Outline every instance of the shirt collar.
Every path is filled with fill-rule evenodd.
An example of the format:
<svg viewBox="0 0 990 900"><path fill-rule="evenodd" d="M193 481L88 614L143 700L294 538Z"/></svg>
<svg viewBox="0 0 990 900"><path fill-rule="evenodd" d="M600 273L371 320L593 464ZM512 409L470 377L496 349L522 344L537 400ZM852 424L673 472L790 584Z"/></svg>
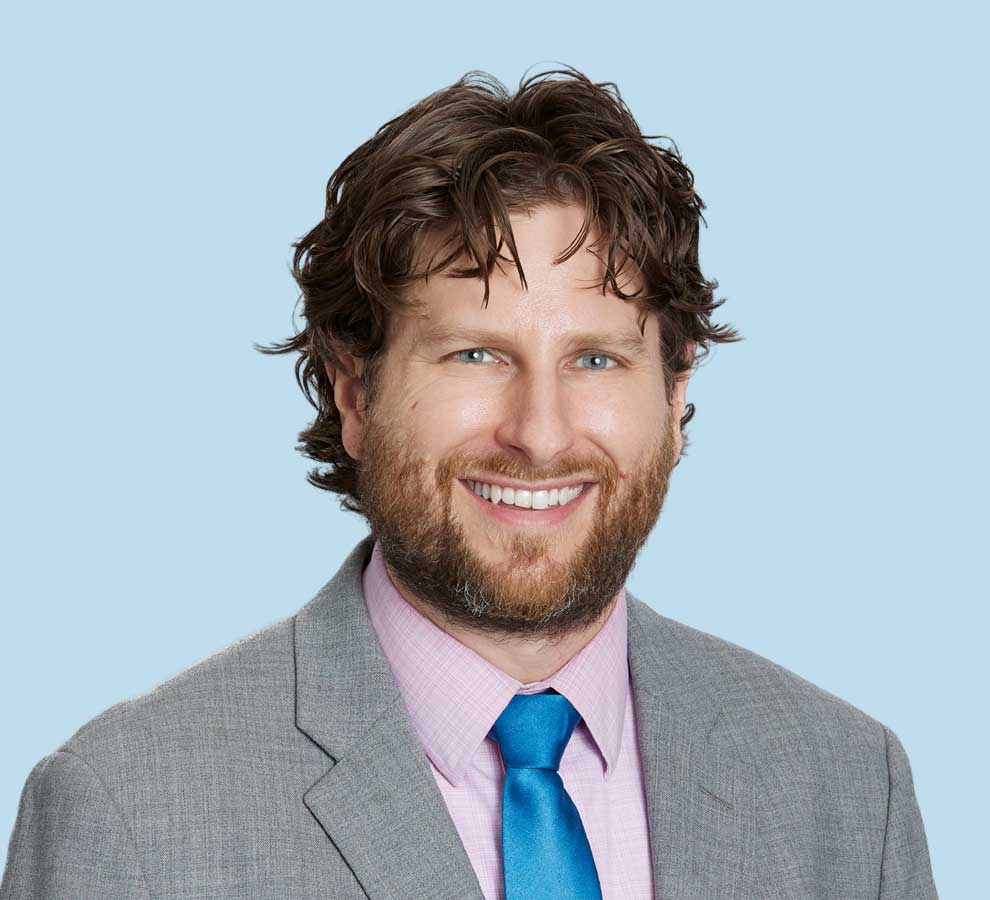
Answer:
<svg viewBox="0 0 990 900"><path fill-rule="evenodd" d="M392 582L377 540L363 575L363 591L370 618L420 740L431 761L451 784L458 786L472 758L502 711L517 692L532 693L552 688L569 699L583 719L601 755L607 775L614 770L620 750L629 683L627 655L627 617L625 589L620 589L608 620L592 640L554 675L543 681L523 685L434 624L406 601Z"/></svg>

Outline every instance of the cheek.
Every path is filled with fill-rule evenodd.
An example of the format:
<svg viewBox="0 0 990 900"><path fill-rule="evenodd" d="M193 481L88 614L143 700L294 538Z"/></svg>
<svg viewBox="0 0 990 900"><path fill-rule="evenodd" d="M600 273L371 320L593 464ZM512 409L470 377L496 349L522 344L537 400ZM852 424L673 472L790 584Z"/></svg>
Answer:
<svg viewBox="0 0 990 900"><path fill-rule="evenodd" d="M399 414L404 431L411 437L424 455L434 458L441 456L449 449L460 446L478 436L490 432L498 418L498 407L497 396L493 393L473 393L466 391L456 392L436 390L419 392L417 396L407 400Z"/></svg>
<svg viewBox="0 0 990 900"><path fill-rule="evenodd" d="M499 416L499 405L497 393L493 391L487 393L462 395L448 398L438 403L437 420L444 423L450 430L451 434L470 435L491 429L497 423Z"/></svg>
<svg viewBox="0 0 990 900"><path fill-rule="evenodd" d="M642 450L653 445L669 411L661 390L659 394L630 390L610 392L588 400L581 411L583 430L604 446L609 448L611 456L636 459Z"/></svg>

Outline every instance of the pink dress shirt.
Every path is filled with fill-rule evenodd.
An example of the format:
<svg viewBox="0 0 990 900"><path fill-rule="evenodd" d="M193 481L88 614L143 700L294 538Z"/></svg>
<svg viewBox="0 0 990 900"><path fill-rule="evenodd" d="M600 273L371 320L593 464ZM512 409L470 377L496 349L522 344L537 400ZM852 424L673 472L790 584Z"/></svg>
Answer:
<svg viewBox="0 0 990 900"><path fill-rule="evenodd" d="M554 688L572 703L582 718L564 752L559 773L579 812L591 846L605 900L644 900L654 897L646 802L628 671L626 601L624 589L620 591L611 615L597 635L559 671L544 681L522 684L434 625L406 601L393 585L377 542L363 576L363 588L369 615L448 809L487 900L504 900L501 858L501 796L504 771L497 746L486 734L515 693L532 693Z"/></svg>

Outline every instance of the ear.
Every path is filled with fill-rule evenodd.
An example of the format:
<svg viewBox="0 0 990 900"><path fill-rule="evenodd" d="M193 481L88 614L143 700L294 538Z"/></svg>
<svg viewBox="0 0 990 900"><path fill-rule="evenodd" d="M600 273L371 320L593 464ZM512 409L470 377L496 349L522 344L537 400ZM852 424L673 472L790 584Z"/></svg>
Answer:
<svg viewBox="0 0 990 900"><path fill-rule="evenodd" d="M342 352L337 352L339 365L334 366L327 362L323 365L333 388L334 400L341 419L343 445L349 456L356 460L360 459L361 449L361 441L365 417L365 393L361 378L364 365L364 360Z"/></svg>
<svg viewBox="0 0 990 900"><path fill-rule="evenodd" d="M674 420L672 425L675 429L675 460L679 461L683 447L683 437L680 422L686 411L686 393L689 379L692 372L691 365L695 357L697 343L692 341L686 344L684 354L685 370L676 377L674 385L670 414Z"/></svg>

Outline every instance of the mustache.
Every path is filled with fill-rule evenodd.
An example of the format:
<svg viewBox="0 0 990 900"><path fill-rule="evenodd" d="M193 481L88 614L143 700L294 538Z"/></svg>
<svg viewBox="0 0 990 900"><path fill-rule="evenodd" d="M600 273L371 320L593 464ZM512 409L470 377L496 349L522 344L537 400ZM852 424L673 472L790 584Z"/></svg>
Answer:
<svg viewBox="0 0 990 900"><path fill-rule="evenodd" d="M436 490L449 491L454 479L481 472L510 479L534 482L560 480L578 477L584 480L599 482L601 488L606 489L614 487L618 480L618 473L614 464L608 459L571 455L562 457L551 466L542 468L534 468L517 459L513 459L497 451L482 454L459 451L454 451L441 459L435 471Z"/></svg>

